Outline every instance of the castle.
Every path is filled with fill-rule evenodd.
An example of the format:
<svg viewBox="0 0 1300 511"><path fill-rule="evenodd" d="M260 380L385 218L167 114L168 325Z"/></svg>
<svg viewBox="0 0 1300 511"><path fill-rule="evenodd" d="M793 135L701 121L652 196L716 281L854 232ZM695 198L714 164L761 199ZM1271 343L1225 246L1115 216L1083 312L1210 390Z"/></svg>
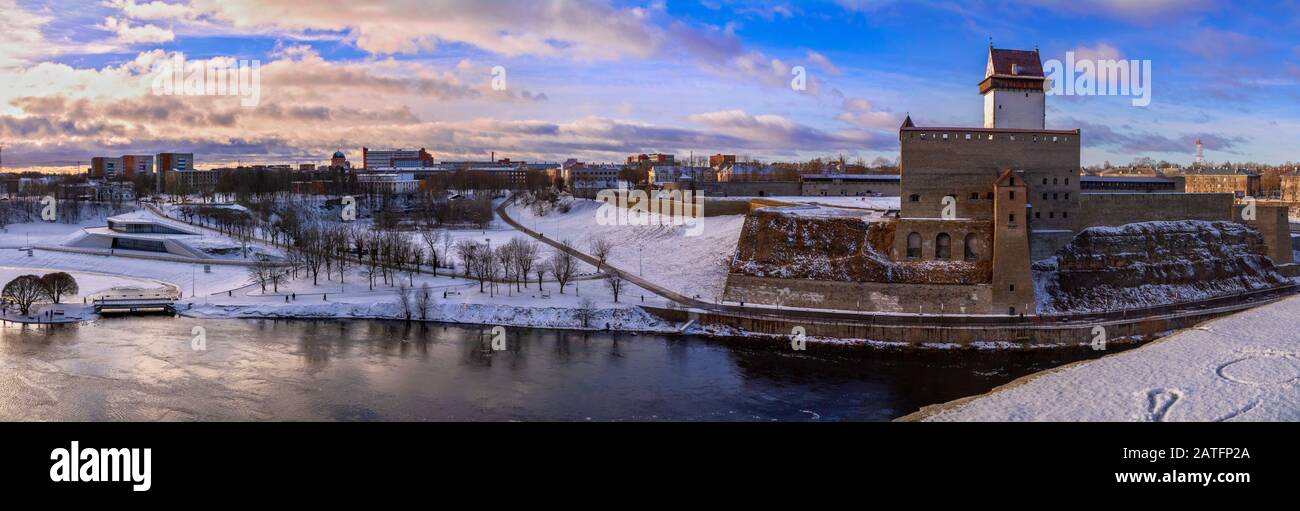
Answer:
<svg viewBox="0 0 1300 511"><path fill-rule="evenodd" d="M776 249L744 246L764 229L799 222L803 232L818 219L779 219L781 215L799 217L796 211L780 207L755 210L749 215L724 296L729 300L807 307L894 312L959 312L991 314L1035 315L1037 299L1033 266L1068 246L1079 232L1092 227L1116 227L1135 223L1188 220L1247 223L1261 232L1268 256L1278 265L1292 262L1285 207L1251 206L1246 215L1231 193L1120 193L1080 190L1081 130L1046 130L1045 78L1039 52L989 48L985 76L978 86L984 101L984 127L920 127L908 115L899 130L901 181L900 207L896 218L872 219L863 227L835 227L860 230L867 243L842 245L820 239L814 258L825 257L828 264L852 267L819 275L763 270L777 263L769 254L801 251L798 239Z"/></svg>

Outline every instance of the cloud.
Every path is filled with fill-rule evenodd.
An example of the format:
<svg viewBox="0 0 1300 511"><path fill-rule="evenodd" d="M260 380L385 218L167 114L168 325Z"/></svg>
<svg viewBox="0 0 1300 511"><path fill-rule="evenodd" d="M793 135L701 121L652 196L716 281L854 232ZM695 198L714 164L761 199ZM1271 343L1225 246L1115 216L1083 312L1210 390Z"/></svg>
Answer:
<svg viewBox="0 0 1300 511"><path fill-rule="evenodd" d="M807 51L807 60L811 63L815 65L826 73L831 76L840 76L842 73L840 69L836 66L824 55L815 51Z"/></svg>
<svg viewBox="0 0 1300 511"><path fill-rule="evenodd" d="M779 148L794 148L810 150L844 150L877 149L893 147L897 143L861 130L848 130L832 133L797 123L779 115L751 115L742 110L727 110L690 115L687 120L716 131L742 139Z"/></svg>
<svg viewBox="0 0 1300 511"><path fill-rule="evenodd" d="M1207 28L1203 28L1190 37L1180 39L1180 45L1185 51L1209 61L1232 61L1246 55L1254 54L1260 47L1260 42L1252 36L1236 32Z"/></svg>
<svg viewBox="0 0 1300 511"><path fill-rule="evenodd" d="M0 48L0 69L12 67L28 62L45 54L45 40L41 32L42 27L51 21L51 17L26 10L17 4L15 0L0 0L0 12L5 13L0 18Z"/></svg>
<svg viewBox="0 0 1300 511"><path fill-rule="evenodd" d="M852 98L845 101L843 105L844 112L837 115L836 119L849 124L863 128L874 129L897 129L902 123L902 119L897 113L876 110L871 102L860 98Z"/></svg>
<svg viewBox="0 0 1300 511"><path fill-rule="evenodd" d="M1237 147L1248 142L1247 138L1213 133L1191 133L1174 136L1132 129L1127 132L1119 132L1109 125L1091 123L1074 119L1063 119L1064 124L1078 127L1081 131L1081 141L1085 147L1103 147L1115 149L1122 153L1139 155L1149 153L1190 153L1194 150L1195 140L1199 137L1207 149L1234 154Z"/></svg>
<svg viewBox="0 0 1300 511"><path fill-rule="evenodd" d="M1072 50L1075 54L1076 61L1085 60L1101 61L1114 60L1120 60L1124 58L1120 50L1110 44L1103 42L1099 42L1092 47L1082 46L1078 47Z"/></svg>
<svg viewBox="0 0 1300 511"><path fill-rule="evenodd" d="M413 53L431 50L443 43L464 43L504 56L562 57L591 61L650 56L662 41L662 34L647 22L652 12L645 9L615 7L604 0L546 1L521 2L504 0L444 1L435 9L421 2L365 0L281 0L274 2L251 0L193 0L190 5L198 16L228 24L237 29L259 29L297 33L309 31L345 32L360 49L375 54Z"/></svg>
<svg viewBox="0 0 1300 511"><path fill-rule="evenodd" d="M1223 5L1212 0L1075 0L1067 2L1056 0L1030 0L1030 3L1055 12L1078 15L1097 16L1144 24L1154 24L1173 16L1190 15L1217 10Z"/></svg>
<svg viewBox="0 0 1300 511"><path fill-rule="evenodd" d="M129 21L116 18L111 16L106 18L104 22L99 28L114 33L118 42L126 44L138 44L170 42L176 38L172 30L163 28L150 24L132 26Z"/></svg>

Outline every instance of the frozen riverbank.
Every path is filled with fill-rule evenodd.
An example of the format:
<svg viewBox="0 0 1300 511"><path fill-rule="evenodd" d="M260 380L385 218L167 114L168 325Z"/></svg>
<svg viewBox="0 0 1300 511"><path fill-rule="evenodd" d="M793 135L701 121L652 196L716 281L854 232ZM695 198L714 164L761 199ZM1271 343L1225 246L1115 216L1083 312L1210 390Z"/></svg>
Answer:
<svg viewBox="0 0 1300 511"><path fill-rule="evenodd" d="M1300 296L1209 322L1133 350L1087 362L1065 366L1017 380L987 394L927 408L903 419L938 421L1300 421L1300 333L1294 328L1294 318L1300 315Z"/></svg>

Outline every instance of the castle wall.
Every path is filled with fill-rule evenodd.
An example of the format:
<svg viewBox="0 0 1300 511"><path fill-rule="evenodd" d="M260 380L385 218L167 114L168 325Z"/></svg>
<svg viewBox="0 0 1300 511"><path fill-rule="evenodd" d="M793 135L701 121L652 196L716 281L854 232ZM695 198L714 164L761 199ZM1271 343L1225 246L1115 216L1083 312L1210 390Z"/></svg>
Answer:
<svg viewBox="0 0 1300 511"><path fill-rule="evenodd" d="M902 285L894 283L854 282L759 277L732 273L728 276L724 296L725 301L757 303L792 307L883 312L934 313L987 313L991 297L990 285L984 284L962 285L912 284Z"/></svg>
<svg viewBox="0 0 1300 511"><path fill-rule="evenodd" d="M1267 249L1266 255L1277 265L1293 263L1293 243L1290 236L1290 229L1287 206L1255 205L1255 220L1244 219L1243 212L1245 205L1235 205L1234 210L1234 218L1256 228L1263 236Z"/></svg>
<svg viewBox="0 0 1300 511"><path fill-rule="evenodd" d="M951 195L956 199L956 218L990 220L993 214L992 186L1003 170L1012 169L1025 181L1035 229L1072 229L1078 206L1079 189L1080 137L1078 131L993 130L950 128L905 128L900 131L902 196L900 218L940 218L943 208L943 197Z"/></svg>
<svg viewBox="0 0 1300 511"><path fill-rule="evenodd" d="M992 227L990 221L927 219L898 219L895 238L889 256L892 261L925 261L936 260L936 245L939 234L944 233L950 235L951 245L951 256L947 259L958 261L964 260L966 243L969 235L972 249L976 261L986 261L992 259ZM921 239L921 252L917 258L908 258L907 245L911 233L917 233Z"/></svg>
<svg viewBox="0 0 1300 511"><path fill-rule="evenodd" d="M1117 226L1140 222L1190 220L1223 221L1232 220L1233 195L1224 193L1154 194L1136 193L1130 194L1106 193L1102 194L1082 194L1077 217L1076 230L1098 226Z"/></svg>

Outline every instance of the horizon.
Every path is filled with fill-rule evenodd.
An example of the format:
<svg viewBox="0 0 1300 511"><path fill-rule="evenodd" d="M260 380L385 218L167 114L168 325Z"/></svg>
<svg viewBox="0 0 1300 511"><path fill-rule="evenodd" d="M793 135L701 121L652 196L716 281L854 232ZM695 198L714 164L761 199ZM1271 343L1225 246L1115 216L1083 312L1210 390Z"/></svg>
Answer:
<svg viewBox="0 0 1300 511"><path fill-rule="evenodd" d="M1300 56L1300 4L1251 2L1246 10L1224 2L1133 2L1098 0L1072 4L977 2L957 6L940 2L774 1L631 2L594 0L550 3L448 2L433 10L395 2L179 2L111 0L83 6L61 1L0 0L10 39L0 43L0 76L9 84L0 95L0 132L4 171L83 172L91 157L192 151L200 168L244 164L323 163L338 148L357 163L361 147L427 149L438 160L486 159L491 152L516 160L618 162L632 154L660 152L685 157L725 153L772 161L897 159L897 129L908 114L920 126L980 126L982 100L978 92L988 48L1039 50L1044 62L1072 57L1149 63L1150 105L1138 107L1127 96L1048 96L1047 128L1082 130L1082 165L1125 164L1146 157L1187 166L1195 156L1194 140L1203 140L1207 160L1281 165L1295 161L1290 134L1300 126ZM207 64L260 63L259 101L233 95L159 95L157 66L176 58ZM791 86L798 68L807 72L803 90Z"/></svg>

